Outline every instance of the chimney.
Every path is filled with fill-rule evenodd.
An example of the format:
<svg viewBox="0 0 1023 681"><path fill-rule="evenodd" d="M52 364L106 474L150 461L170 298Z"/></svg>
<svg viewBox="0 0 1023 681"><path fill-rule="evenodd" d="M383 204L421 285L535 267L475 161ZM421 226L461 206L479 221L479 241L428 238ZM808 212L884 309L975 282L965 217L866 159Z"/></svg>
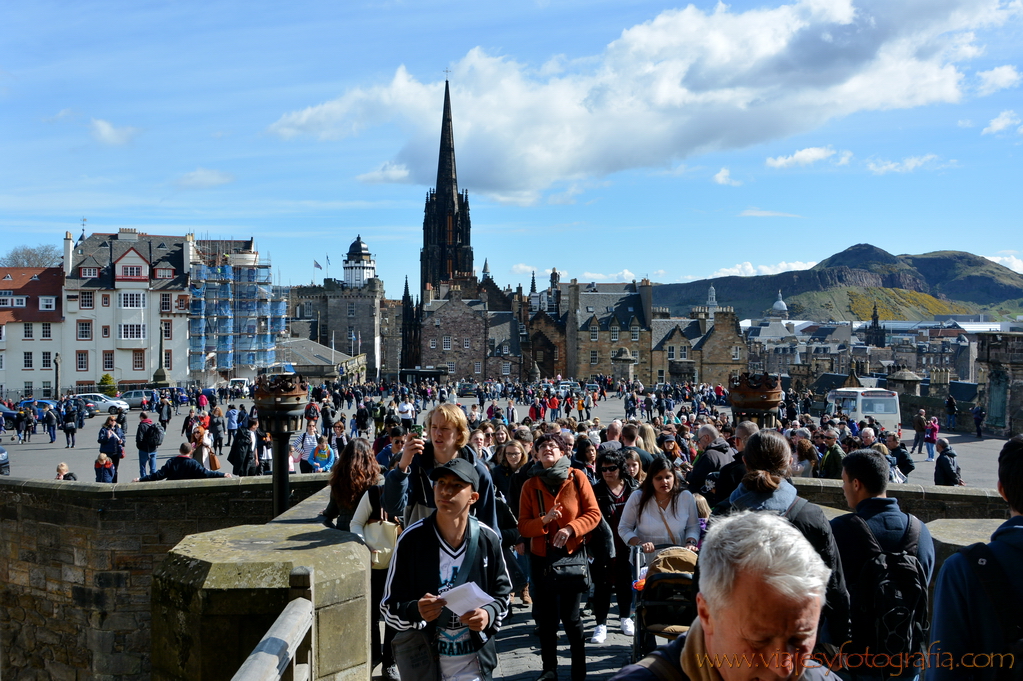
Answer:
<svg viewBox="0 0 1023 681"><path fill-rule="evenodd" d="M652 292L652 286L649 278L645 278L640 281L639 288L639 293L642 305L643 313L644 317L643 324L650 328L653 317Z"/></svg>
<svg viewBox="0 0 1023 681"><path fill-rule="evenodd" d="M63 247L63 268L65 277L69 276L72 270L73 238L70 231L66 231Z"/></svg>
<svg viewBox="0 0 1023 681"><path fill-rule="evenodd" d="M189 233L185 235L185 239L183 247L183 270L185 274L190 274L192 265L193 258L197 258L197 253L195 247L195 238L194 233Z"/></svg>
<svg viewBox="0 0 1023 681"><path fill-rule="evenodd" d="M138 242L138 231L134 228L120 228L117 237L118 241Z"/></svg>

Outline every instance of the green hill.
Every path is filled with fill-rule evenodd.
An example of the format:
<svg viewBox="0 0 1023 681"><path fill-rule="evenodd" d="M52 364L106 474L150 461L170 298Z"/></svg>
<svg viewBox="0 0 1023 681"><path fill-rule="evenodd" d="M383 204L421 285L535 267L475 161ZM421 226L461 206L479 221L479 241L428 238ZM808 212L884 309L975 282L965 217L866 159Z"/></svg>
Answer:
<svg viewBox="0 0 1023 681"><path fill-rule="evenodd" d="M886 319L928 320L937 314L987 313L997 318L1013 317L1023 312L1023 276L1003 266L976 255L958 251L939 251L918 255L893 255L870 244L858 244L824 260L808 270L749 277L725 277L679 284L665 284L654 287L654 305L669 307L674 315L686 315L692 306L706 304L709 285L714 284L718 304L733 306L741 317L759 317L772 306L780 289L788 306L790 318L829 320L868 320L873 306L877 302L880 317Z"/></svg>

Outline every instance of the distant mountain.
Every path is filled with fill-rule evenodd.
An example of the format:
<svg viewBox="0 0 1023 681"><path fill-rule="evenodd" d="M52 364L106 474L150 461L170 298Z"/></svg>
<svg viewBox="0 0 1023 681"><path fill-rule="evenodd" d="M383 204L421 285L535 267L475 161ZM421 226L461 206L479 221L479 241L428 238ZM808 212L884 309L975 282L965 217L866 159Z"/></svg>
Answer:
<svg viewBox="0 0 1023 681"><path fill-rule="evenodd" d="M1023 276L985 258L961 251L939 251L918 255L893 255L871 244L857 244L824 260L808 270L749 277L732 276L684 283L659 285L653 288L654 305L669 307L674 315L686 315L693 306L706 304L709 285L715 286L718 305L733 306L741 318L760 316L773 305L780 289L792 318L842 321L868 319L876 301L882 319L928 320L935 314L987 313L999 318L1023 313Z"/></svg>

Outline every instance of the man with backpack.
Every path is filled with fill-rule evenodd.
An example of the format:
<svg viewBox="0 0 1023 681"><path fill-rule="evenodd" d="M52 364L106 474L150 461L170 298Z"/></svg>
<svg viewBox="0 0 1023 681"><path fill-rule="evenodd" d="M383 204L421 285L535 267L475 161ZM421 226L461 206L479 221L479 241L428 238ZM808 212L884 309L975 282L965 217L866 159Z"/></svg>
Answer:
<svg viewBox="0 0 1023 681"><path fill-rule="evenodd" d="M921 669L908 664L881 666L895 656L922 653L927 643L928 587L935 564L934 545L928 529L918 518L900 510L897 499L886 497L890 465L887 457L873 449L859 449L842 458L843 490L847 504L854 512L831 520L832 532L839 550L851 604L852 640L842 651L852 655L847 670L851 680L891 678L916 679Z"/></svg>
<svg viewBox="0 0 1023 681"><path fill-rule="evenodd" d="M140 473L140 478L150 474L155 474L157 470L156 464L158 449L163 441L165 431L156 423L149 419L148 413L144 411L140 413L140 421L136 433L136 444L139 451Z"/></svg>
<svg viewBox="0 0 1023 681"><path fill-rule="evenodd" d="M304 411L304 417L307 422L307 426L311 425L315 427L320 417L320 409L314 401L310 401L307 405Z"/></svg>
<svg viewBox="0 0 1023 681"><path fill-rule="evenodd" d="M1023 564L1023 437L1017 435L1004 444L999 455L997 491L1008 502L1010 518L998 527L988 544L976 543L947 558L939 573L935 590L930 653L954 661L954 667L934 666L927 669L927 681L977 681L1019 677L1023 668L1023 635L1020 628L1020 605L1023 592L1018 575L1019 565ZM975 657L975 667L965 667ZM991 660L990 665L982 666L984 660Z"/></svg>

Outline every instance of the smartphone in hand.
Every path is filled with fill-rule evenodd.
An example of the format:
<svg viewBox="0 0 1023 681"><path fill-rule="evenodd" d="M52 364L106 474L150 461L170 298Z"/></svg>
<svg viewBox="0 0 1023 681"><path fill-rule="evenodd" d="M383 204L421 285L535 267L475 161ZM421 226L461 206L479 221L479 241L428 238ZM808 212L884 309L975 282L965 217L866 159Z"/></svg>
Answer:
<svg viewBox="0 0 1023 681"><path fill-rule="evenodd" d="M424 426L417 424L410 427L410 434L419 439L423 439Z"/></svg>

